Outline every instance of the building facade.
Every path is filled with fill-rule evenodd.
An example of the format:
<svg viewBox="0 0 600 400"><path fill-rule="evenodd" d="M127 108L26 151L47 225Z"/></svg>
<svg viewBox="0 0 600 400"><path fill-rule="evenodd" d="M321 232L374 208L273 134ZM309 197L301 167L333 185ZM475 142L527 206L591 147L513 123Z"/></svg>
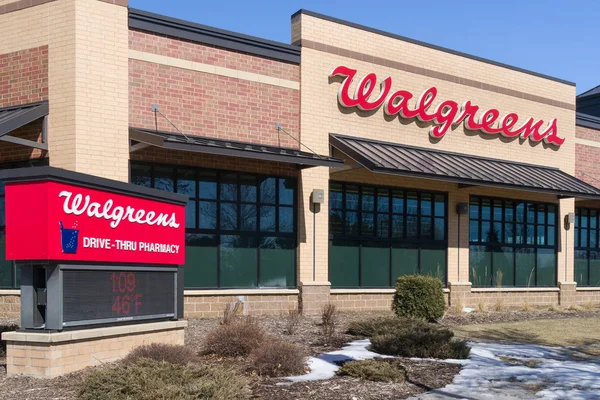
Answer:
<svg viewBox="0 0 600 400"><path fill-rule="evenodd" d="M407 274L428 274L442 279L450 307L502 303L509 307L600 302L599 229L600 191L594 161L600 159L600 119L587 109L582 112L572 83L303 10L291 16L292 44L274 42L128 8L126 1L74 0L0 1L0 162L3 169L44 164L189 195L186 219L185 312L188 317L218 316L228 302L241 301L252 314L277 314L298 306L306 313L316 313L329 301L346 311L389 309L396 277ZM0 265L0 315L19 315L19 268L2 259Z"/></svg>

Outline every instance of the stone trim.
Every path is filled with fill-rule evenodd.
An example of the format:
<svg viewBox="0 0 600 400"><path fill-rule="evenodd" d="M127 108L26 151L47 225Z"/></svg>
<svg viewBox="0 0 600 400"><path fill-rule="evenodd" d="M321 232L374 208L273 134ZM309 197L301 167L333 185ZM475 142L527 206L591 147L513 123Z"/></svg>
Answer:
<svg viewBox="0 0 600 400"><path fill-rule="evenodd" d="M331 286L331 283L329 282L307 281L309 282L302 282L301 281L300 286Z"/></svg>
<svg viewBox="0 0 600 400"><path fill-rule="evenodd" d="M299 289L224 289L222 290L184 290L184 296L225 296L248 295L295 295L299 294Z"/></svg>
<svg viewBox="0 0 600 400"><path fill-rule="evenodd" d="M389 289L331 289L330 293L333 294L391 294L395 293L395 289L391 288Z"/></svg>
<svg viewBox="0 0 600 400"><path fill-rule="evenodd" d="M577 286L576 291L586 291L591 292L595 291L600 292L600 287L578 287Z"/></svg>
<svg viewBox="0 0 600 400"><path fill-rule="evenodd" d="M475 293L480 292L497 292L501 293L518 292L559 292L560 288L553 287L545 288L541 287L523 288L516 287L514 288L472 288L471 291Z"/></svg>
<svg viewBox="0 0 600 400"><path fill-rule="evenodd" d="M20 296L20 289L0 289L0 296Z"/></svg>
<svg viewBox="0 0 600 400"><path fill-rule="evenodd" d="M5 14L16 11L18 11L48 3L56 1L57 0L20 0L0 6L0 15ZM128 0L98 0L100 1L124 7L128 7Z"/></svg>
<svg viewBox="0 0 600 400"><path fill-rule="evenodd" d="M129 58L161 65L184 69L227 77L286 88L288 89L299 90L300 86L299 82L277 78L269 76L223 67L191 61L130 49L129 52Z"/></svg>
<svg viewBox="0 0 600 400"><path fill-rule="evenodd" d="M593 141L588 139L575 138L575 143L578 144L592 147L599 148L600 148L600 142Z"/></svg>
<svg viewBox="0 0 600 400"><path fill-rule="evenodd" d="M575 104L557 101L552 99L486 83L441 72L400 62L350 50L334 46L303 39L301 39L298 44L302 47L328 53L394 69L425 76L466 86L514 97L532 101L569 110L575 111Z"/></svg>
<svg viewBox="0 0 600 400"><path fill-rule="evenodd" d="M188 326L188 322L183 320L181 321L169 321L143 324L109 327L50 333L13 332L6 332L2 334L2 340L16 342L41 343L57 343L88 339L101 338L131 334L145 333L184 328Z"/></svg>

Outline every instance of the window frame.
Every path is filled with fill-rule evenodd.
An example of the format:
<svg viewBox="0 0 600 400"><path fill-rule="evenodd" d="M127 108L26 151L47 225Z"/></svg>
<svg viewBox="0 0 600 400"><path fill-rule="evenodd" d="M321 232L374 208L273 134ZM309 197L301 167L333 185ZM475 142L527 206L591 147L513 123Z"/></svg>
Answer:
<svg viewBox="0 0 600 400"><path fill-rule="evenodd" d="M560 210L560 203L555 203L480 195L469 195L468 222L469 253L472 246L491 248L493 253L494 249L512 248L514 285L507 285L503 283L499 287L495 281L493 256L491 259L490 272L491 285L477 285L472 281L473 288L517 287L557 287L558 281L558 257L560 230L559 220ZM517 255L519 249L533 249L535 256L534 275L535 279L534 284L527 286L516 285L517 273ZM552 286L538 286L538 249L553 249L555 254L554 271L555 281ZM496 242L483 241L482 222L488 222L491 228L495 223L499 223L501 227L500 240ZM490 200L490 214L489 219L484 219L482 215L483 200ZM478 225L478 241L471 240L471 224L475 220ZM513 215L512 222L506 220L506 202L511 202L513 206ZM525 204L524 215L524 220L519 222L517 216L517 206L520 202ZM497 200L501 202L502 218L496 221L494 214L495 204ZM527 204L532 204L535 208L533 222L527 222ZM506 242L505 230L507 225L512 225L513 231L513 242ZM545 222L541 225L538 220L538 206L544 206ZM478 210L476 219L471 217L471 207L474 199L477 199ZM554 227L554 245L548 245L548 227ZM554 224L550 224L548 220L548 206L553 206L555 217ZM524 226L522 243L517 243L517 225ZM540 226L544 226L544 244L538 244L538 230ZM533 226L533 243L527 243L527 226ZM472 269L469 256L469 280L471 281L471 273Z"/></svg>
<svg viewBox="0 0 600 400"><path fill-rule="evenodd" d="M166 167L172 169L173 189L175 193L178 188L178 170L194 170L195 192L195 197L190 197L190 201L195 201L195 215L194 228L185 227L186 241L188 247L188 235L210 235L216 237L217 259L217 286L186 286L185 290L197 290L258 289L263 288L286 289L297 287L298 221L298 177L253 173L186 165L159 163L143 161L130 160L129 180L132 184L132 171L134 165L150 167L150 187L154 187L155 181L155 167ZM221 286L221 236L238 236L250 238L256 241L256 265L257 271L256 286ZM294 255L293 282L285 287L279 286L261 286L261 250L262 238L275 237L293 240ZM199 228L199 222L200 204L203 200L216 204L216 222L215 228ZM200 172L209 173L214 173L216 186L216 199L202 199L200 192ZM237 229L221 229L221 204L236 204L236 223ZM240 213L242 206L250 204L256 206L256 225L254 230L241 230ZM235 175L236 193L236 200L221 200L221 179L222 175ZM254 177L256 184L256 198L254 202L243 201L241 197L241 176ZM275 231L261 231L260 220L260 210L262 206L275 207ZM261 199L261 181L269 178L275 178L275 203L264 203ZM279 183L281 179L292 181L294 185L293 190L293 200L291 205L280 203L280 192ZM292 232L281 232L279 223L281 208L292 208Z"/></svg>
<svg viewBox="0 0 600 400"><path fill-rule="evenodd" d="M358 243L358 286L335 286L332 281L332 288L339 289L356 289L393 288L395 284L393 275L393 248L400 248L414 249L418 251L417 262L418 274L422 269L421 263L423 250L443 250L445 263L443 285L447 286L448 274L448 251L449 217L448 210L449 192L395 186L379 185L349 181L329 180L329 190L330 194L332 185L341 185L342 201L342 207L332 207L329 200L328 205L328 212L329 242L335 241L354 242ZM362 257L363 247L368 243L387 244L389 251L389 286L363 286L363 272ZM346 213L348 209L346 203L346 186L356 186L358 190L358 204L356 210L349 210L357 213L357 234L346 234ZM374 227L372 235L362 235L363 188L373 189L373 211L366 211L373 214ZM388 215L388 234L386 238L378 235L377 218L379 214ZM387 190L389 201L388 212L378 212L378 199L380 190ZM331 211L341 212L342 229L341 233L332 233ZM416 238L408 238L407 230L408 222L408 216L417 216ZM429 238L421 238L421 218L430 218L432 222ZM393 237L393 216L402 216L402 237ZM422 200L423 194L431 195L431 212L428 216L421 214ZM444 206L444 217L435 217L435 196L443 196ZM409 213L408 206L408 193L417 193L417 213ZM443 240L435 240L435 221L440 218L444 220ZM394 193L402 192L402 212L394 212ZM328 258L328 272L331 281L331 254Z"/></svg>
<svg viewBox="0 0 600 400"><path fill-rule="evenodd" d="M600 244L599 240L600 228L600 209L596 208L580 207L576 207L575 211L574 232L574 252L573 256L574 264L574 280L577 284L578 287L600 287L600 285L591 285L591 270L590 260L591 262L590 254L592 251L600 253ZM587 284L582 284L577 280L578 278L575 274L575 264L577 261L577 252L586 252L587 274ZM588 220L586 228L580 227L581 212L585 210L587 213ZM582 229L586 230L588 234L586 246L581 246L581 237ZM596 212L596 228L591 227L591 211ZM592 248L590 239L592 231L595 231L596 239L596 246Z"/></svg>

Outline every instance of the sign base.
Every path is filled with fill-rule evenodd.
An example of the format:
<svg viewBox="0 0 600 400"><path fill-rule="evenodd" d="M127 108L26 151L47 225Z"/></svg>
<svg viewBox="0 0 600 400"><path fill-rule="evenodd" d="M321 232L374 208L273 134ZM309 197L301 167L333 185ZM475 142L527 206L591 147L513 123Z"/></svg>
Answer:
<svg viewBox="0 0 600 400"><path fill-rule="evenodd" d="M7 341L7 376L19 375L19 374L36 377L51 378L69 373L102 363L115 361L125 356L135 347L153 343L164 343L176 345L184 345L184 331L188 324L188 321L166 321L141 324L88 329L49 333L25 331L9 332L2 333L2 340Z"/></svg>

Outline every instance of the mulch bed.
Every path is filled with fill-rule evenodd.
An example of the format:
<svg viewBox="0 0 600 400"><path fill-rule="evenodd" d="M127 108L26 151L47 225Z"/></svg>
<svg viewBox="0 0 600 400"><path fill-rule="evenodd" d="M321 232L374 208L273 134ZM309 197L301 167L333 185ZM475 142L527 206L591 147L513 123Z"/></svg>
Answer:
<svg viewBox="0 0 600 400"><path fill-rule="evenodd" d="M351 399L355 400L374 399L404 398L449 384L460 370L460 366L441 362L419 361L405 359L401 361L411 370L408 382L394 384L363 381L354 378L337 376L327 381L300 382L292 384L277 385L285 380L254 377L253 391L257 399ZM391 312L371 313L338 313L337 318L338 333L333 343L325 343L320 332L319 317L304 317L294 335L285 334L285 317L261 317L257 320L268 332L304 347L309 355L313 356L340 348L343 344L356 338L343 333L350 322L378 315L391 315ZM76 399L80 383L90 369L53 379L40 379L25 377L6 378L4 354L0 354L0 398L20 400L32 399L41 400ZM500 322L513 322L525 320L594 317L600 317L600 310L586 311L568 311L560 312L541 310L533 310L527 312L517 311L452 314L447 314L441 322L442 325L451 326ZM201 350L203 339L207 332L217 327L220 323L220 319L204 319L200 320L189 320L189 327L186 331L186 345L197 351ZM203 362L233 364L243 368L246 363L244 359L222 359L210 356L202 356ZM15 323L15 320L0 320L0 325Z"/></svg>

